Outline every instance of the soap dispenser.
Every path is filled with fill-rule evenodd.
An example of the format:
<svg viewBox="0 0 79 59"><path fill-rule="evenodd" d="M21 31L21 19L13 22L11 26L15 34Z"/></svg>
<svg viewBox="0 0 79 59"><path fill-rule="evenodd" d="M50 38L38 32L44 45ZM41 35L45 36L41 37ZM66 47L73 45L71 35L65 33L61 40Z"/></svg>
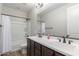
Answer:
<svg viewBox="0 0 79 59"><path fill-rule="evenodd" d="M50 35L49 33L47 38L50 39Z"/></svg>

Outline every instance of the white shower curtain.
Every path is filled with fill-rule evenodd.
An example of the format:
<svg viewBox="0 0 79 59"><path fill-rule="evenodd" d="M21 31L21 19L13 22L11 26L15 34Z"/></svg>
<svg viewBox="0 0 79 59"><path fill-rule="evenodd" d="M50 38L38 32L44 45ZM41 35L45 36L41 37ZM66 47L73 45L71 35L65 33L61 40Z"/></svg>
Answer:
<svg viewBox="0 0 79 59"><path fill-rule="evenodd" d="M3 24L2 31L2 40L3 50L2 48L3 51L1 52L7 52L11 50L11 23L10 16L8 16L2 15L2 26Z"/></svg>

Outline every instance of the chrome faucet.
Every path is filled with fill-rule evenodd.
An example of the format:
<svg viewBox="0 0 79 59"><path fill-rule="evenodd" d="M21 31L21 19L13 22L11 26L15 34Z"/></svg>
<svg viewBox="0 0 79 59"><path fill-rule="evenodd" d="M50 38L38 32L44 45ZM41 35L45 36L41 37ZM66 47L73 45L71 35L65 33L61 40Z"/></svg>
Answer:
<svg viewBox="0 0 79 59"><path fill-rule="evenodd" d="M56 38L60 41L58 42L61 42L61 39L60 38Z"/></svg>
<svg viewBox="0 0 79 59"><path fill-rule="evenodd" d="M38 33L38 37L42 37L42 34L40 33Z"/></svg>
<svg viewBox="0 0 79 59"><path fill-rule="evenodd" d="M68 35L64 36L63 37L63 43L66 43L66 38L68 38L70 36Z"/></svg>
<svg viewBox="0 0 79 59"><path fill-rule="evenodd" d="M63 43L66 43L66 40L64 36L63 37Z"/></svg>

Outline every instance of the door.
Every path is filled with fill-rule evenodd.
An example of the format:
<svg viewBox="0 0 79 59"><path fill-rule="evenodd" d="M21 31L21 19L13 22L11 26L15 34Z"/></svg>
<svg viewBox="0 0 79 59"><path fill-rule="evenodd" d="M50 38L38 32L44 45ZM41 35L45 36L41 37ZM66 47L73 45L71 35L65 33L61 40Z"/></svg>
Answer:
<svg viewBox="0 0 79 59"><path fill-rule="evenodd" d="M22 18L11 17L11 21L12 31L12 48L13 50L21 48L22 45L26 45L26 37L25 39L26 27L27 27L26 24L26 20Z"/></svg>

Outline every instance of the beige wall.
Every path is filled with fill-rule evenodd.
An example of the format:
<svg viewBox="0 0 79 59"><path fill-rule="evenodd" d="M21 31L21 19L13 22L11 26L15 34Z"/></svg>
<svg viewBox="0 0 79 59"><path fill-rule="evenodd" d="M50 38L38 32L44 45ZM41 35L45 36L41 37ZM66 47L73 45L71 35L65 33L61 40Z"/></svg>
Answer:
<svg viewBox="0 0 79 59"><path fill-rule="evenodd" d="M0 3L0 25L1 23L1 13L2 7L1 9L2 5Z"/></svg>
<svg viewBox="0 0 79 59"><path fill-rule="evenodd" d="M2 41L1 36L1 31L2 31L0 26L0 51L1 53L2 47L2 43L1 45ZM1 26L1 13L2 5L0 3L0 24Z"/></svg>
<svg viewBox="0 0 79 59"><path fill-rule="evenodd" d="M33 9L29 11L29 16L31 24L31 33L32 35L36 35L38 32L38 27L37 16L37 12L35 11L37 11L34 7Z"/></svg>

